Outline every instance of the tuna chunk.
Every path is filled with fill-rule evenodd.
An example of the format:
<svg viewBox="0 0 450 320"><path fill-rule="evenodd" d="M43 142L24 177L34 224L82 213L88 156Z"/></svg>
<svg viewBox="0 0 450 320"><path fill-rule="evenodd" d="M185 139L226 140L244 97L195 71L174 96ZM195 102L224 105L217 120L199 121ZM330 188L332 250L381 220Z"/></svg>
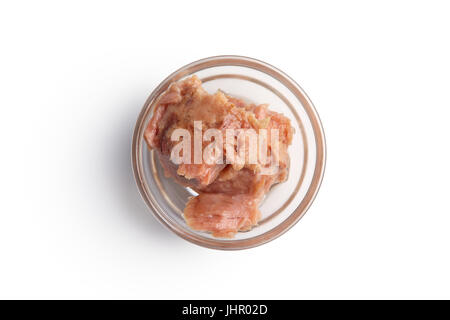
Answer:
<svg viewBox="0 0 450 320"><path fill-rule="evenodd" d="M172 132L176 129L187 129L194 137L194 121L202 121L203 130L211 128L222 130L241 127L240 121L234 114L235 105L229 101L227 97L220 91L212 95L208 94L201 86L201 81L195 76L180 82L172 84L167 91L160 98L155 109L154 114L145 132L145 138L150 148L155 149L161 154L161 161L169 161L172 148L177 142L171 141ZM199 164L194 163L194 153L192 150L190 163L182 163L176 167L176 175L186 178L189 182L189 186L205 186L211 183L226 165L221 165L201 163ZM166 169L172 165L166 164ZM168 173L170 176L174 173Z"/></svg>
<svg viewBox="0 0 450 320"><path fill-rule="evenodd" d="M199 192L199 196L190 199L184 211L185 220L192 229L211 233L217 237L232 237L239 231L246 231L255 226L260 218L258 207L261 200L274 184L286 181L289 168L289 156L287 150L292 140L293 131L289 119L278 113L269 110L267 105L248 104L241 100L231 97L220 91L210 95L203 89L200 81L195 75L185 80L174 83L160 96L144 136L149 148L156 151L167 177L174 178L178 183L190 187ZM194 144L192 144L190 161L177 164L173 163L170 158L171 153L178 141L170 140L175 129L186 129L193 137L195 132L204 132L208 129L217 129L225 136L228 129L253 129L257 132L261 129L268 129L268 150L266 163L252 163L248 162L249 140L244 140L240 146L245 146L245 161L241 163L207 163L203 161L194 164ZM274 148L271 142L270 129L278 129L278 153L273 152ZM228 155L225 140L221 156L224 161ZM201 121L202 127L197 129L194 125L194 121ZM275 162L279 164L271 171L267 171ZM239 153L239 146L233 146L235 152ZM202 151L207 142L201 142Z"/></svg>
<svg viewBox="0 0 450 320"><path fill-rule="evenodd" d="M193 230L202 230L211 232L214 237L233 237L237 231L245 231L250 229L257 223L260 218L260 212L258 208L258 203L257 199L250 195L243 194L235 195L230 195L222 193L203 193L198 196L193 198L188 202L184 211L184 215L187 223Z"/></svg>

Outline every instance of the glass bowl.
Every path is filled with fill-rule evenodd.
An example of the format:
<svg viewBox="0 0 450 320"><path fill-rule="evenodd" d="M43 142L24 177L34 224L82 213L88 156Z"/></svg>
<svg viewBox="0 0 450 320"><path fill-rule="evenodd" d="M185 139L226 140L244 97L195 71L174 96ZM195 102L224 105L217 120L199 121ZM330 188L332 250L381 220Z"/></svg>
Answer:
<svg viewBox="0 0 450 320"><path fill-rule="evenodd" d="M171 74L149 96L138 118L134 132L132 148L132 165L138 188L144 200L156 218L164 225L181 237L198 245L210 248L227 250L251 248L271 241L290 229L305 213L315 198L322 180L325 164L325 140L319 117L312 103L303 90L287 74L264 62L243 56L217 56L203 59L189 64ZM209 233L192 230L185 222L182 215L185 205L190 197L197 194L192 190L179 185L172 179L165 177L156 154L148 149L143 136L159 95L165 91L171 83L195 74L202 80L204 88L210 93L220 90L235 97L258 104L268 103L270 109L282 113L290 119L295 131L290 149L291 167L287 181L273 186L260 205L262 217L258 225L249 231L238 232L233 239L214 238Z"/></svg>

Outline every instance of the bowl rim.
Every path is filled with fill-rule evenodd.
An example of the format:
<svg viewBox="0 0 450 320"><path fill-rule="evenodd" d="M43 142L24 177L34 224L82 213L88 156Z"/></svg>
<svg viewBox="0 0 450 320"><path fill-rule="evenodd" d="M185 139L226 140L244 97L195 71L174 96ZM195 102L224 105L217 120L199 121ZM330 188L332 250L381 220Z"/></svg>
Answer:
<svg viewBox="0 0 450 320"><path fill-rule="evenodd" d="M320 188L325 170L326 158L326 144L324 132L320 118L311 100L302 88L289 76L277 68L263 61L245 56L233 55L219 55L201 59L188 64L178 69L167 77L154 89L145 102L137 119L132 140L132 167L135 180L140 194L147 206L160 223L182 238L194 244L213 249L228 250L236 250L253 248L269 242L279 237L293 227L305 214L313 202ZM240 66L258 70L274 78L284 85L302 104L313 128L315 142L316 160L312 180L304 197L295 210L281 223L267 232L251 238L225 241L218 239L205 238L184 232L182 228L172 223L167 218L160 214L145 186L146 182L142 161L142 149L146 145L143 138L143 134L145 130L145 120L152 108L153 104L160 94L166 90L170 84L190 74L212 67L220 66Z"/></svg>

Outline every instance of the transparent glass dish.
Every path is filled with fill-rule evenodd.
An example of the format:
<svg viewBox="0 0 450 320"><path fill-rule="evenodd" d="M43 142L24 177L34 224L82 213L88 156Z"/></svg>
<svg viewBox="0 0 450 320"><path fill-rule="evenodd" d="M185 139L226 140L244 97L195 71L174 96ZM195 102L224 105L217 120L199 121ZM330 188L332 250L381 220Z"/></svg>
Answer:
<svg viewBox="0 0 450 320"><path fill-rule="evenodd" d="M156 218L164 225L181 237L196 244L209 248L229 250L251 248L271 241L290 229L306 212L316 196L323 176L325 164L325 143L323 130L316 110L304 91L287 75L269 64L251 58L239 56L217 56L200 60L187 65L171 74L149 96L138 118L134 132L132 148L132 159L133 169L138 188L144 200ZM295 131L292 144L289 148L291 163L289 175L286 182L273 186L260 205L262 217L258 225L249 231L238 232L233 239L214 238L210 234L193 230L186 224L182 215L186 203L191 196L196 195L194 191L178 184L172 179L165 177L161 166L155 153L148 149L143 137L145 129L151 117L157 99L168 87L171 83L190 76L195 74L202 80L204 88L211 94L219 89L235 97L258 104L268 103L270 109L282 113L290 119Z"/></svg>

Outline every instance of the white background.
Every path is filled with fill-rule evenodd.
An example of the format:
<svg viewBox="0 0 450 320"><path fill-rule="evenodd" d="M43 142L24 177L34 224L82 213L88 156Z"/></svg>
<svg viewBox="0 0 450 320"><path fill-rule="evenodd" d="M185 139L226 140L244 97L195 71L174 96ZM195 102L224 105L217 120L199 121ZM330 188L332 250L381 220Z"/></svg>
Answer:
<svg viewBox="0 0 450 320"><path fill-rule="evenodd" d="M288 1L227 1L76 1L3 1L0 5L0 140L2 147L0 177L0 298L251 298L450 298L450 206L449 202L450 158L449 144L450 98L450 8L447 1ZM130 143L135 120L148 95L169 73L194 60L218 54L240 54L260 59L283 69L303 87L314 102L323 121L328 145L327 167L322 187L311 209L296 226L280 238L259 248L235 252L222 252L202 248L182 240L160 225L141 201L134 183L130 163Z"/></svg>

